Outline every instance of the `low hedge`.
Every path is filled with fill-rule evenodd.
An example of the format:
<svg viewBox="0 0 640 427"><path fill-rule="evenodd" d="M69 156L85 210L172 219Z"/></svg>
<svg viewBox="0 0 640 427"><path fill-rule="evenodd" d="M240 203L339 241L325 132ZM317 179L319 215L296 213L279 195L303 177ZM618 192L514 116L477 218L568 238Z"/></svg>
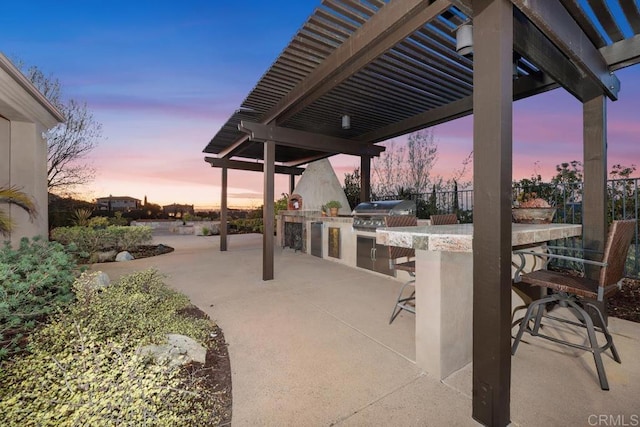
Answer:
<svg viewBox="0 0 640 427"><path fill-rule="evenodd" d="M79 226L72 227L61 227L53 229L51 233L51 239L59 242L64 245L75 245L76 254L81 258L88 259L94 254L101 251L111 250L122 251L129 251L148 243L152 240L152 228L144 226L139 227L121 226L109 226L105 228L95 228Z"/></svg>

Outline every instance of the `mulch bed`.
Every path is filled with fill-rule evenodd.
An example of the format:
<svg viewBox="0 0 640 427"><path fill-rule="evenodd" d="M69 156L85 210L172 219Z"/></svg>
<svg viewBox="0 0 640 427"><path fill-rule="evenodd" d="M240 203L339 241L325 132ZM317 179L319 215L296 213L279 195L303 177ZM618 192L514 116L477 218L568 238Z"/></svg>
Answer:
<svg viewBox="0 0 640 427"><path fill-rule="evenodd" d="M232 405L232 385L230 361L226 342L222 331L216 324L207 343L207 351L204 365L195 361L186 365L182 375L187 381L197 381L203 389L207 390L204 399L211 399L211 395L215 395L215 411L221 419L218 426L224 426L231 425ZM210 320L209 316L196 306L192 305L179 312L184 315L190 317ZM206 403L210 405L211 401Z"/></svg>
<svg viewBox="0 0 640 427"><path fill-rule="evenodd" d="M609 316L615 317L631 321L640 323L640 280L636 279L623 279L622 289L612 297L608 299L607 307Z"/></svg>
<svg viewBox="0 0 640 427"><path fill-rule="evenodd" d="M156 256L172 252L174 251L174 248L163 244L157 245L142 245L135 249L128 252L136 259L149 257Z"/></svg>

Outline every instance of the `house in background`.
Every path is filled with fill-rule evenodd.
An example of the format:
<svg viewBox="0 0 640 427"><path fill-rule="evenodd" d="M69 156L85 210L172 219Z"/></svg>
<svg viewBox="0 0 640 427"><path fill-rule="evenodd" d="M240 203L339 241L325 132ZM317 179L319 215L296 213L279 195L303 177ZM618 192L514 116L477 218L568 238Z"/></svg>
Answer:
<svg viewBox="0 0 640 427"><path fill-rule="evenodd" d="M37 217L31 220L26 212L17 206L7 205L0 206L10 217L15 226L8 237L14 245L23 237L47 236L48 232L47 156L47 143L42 134L65 120L63 115L4 55L0 52L0 186L17 188L32 198L37 208Z"/></svg>
<svg viewBox="0 0 640 427"><path fill-rule="evenodd" d="M111 195L107 197L96 198L96 206L98 211L120 211L127 212L133 210L139 209L141 206L141 200L139 199L127 196L113 196Z"/></svg>
<svg viewBox="0 0 640 427"><path fill-rule="evenodd" d="M169 217L176 218L182 218L186 214L194 215L194 205L178 204L173 204L163 206L163 213Z"/></svg>

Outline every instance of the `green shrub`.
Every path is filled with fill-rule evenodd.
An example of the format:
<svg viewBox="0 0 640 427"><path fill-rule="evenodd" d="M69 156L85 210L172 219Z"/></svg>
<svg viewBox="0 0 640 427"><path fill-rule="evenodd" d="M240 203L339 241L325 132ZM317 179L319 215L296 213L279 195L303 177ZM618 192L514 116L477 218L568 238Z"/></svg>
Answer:
<svg viewBox="0 0 640 427"><path fill-rule="evenodd" d="M230 221L230 225L235 229L237 233L262 233L264 228L262 218L253 218L251 219L238 219Z"/></svg>
<svg viewBox="0 0 640 427"><path fill-rule="evenodd" d="M23 238L18 249L12 249L8 241L0 252L0 360L23 350L28 341L27 337L36 327L38 322L42 321L59 307L67 305L73 298L71 286L75 278L76 266L72 256L65 252L63 247L58 243L45 241L39 238L29 239Z"/></svg>
<svg viewBox="0 0 640 427"><path fill-rule="evenodd" d="M123 217L123 213L119 211L118 211L114 213L114 217L110 218L109 219L109 223L110 225L119 226L126 226L129 224L128 219Z"/></svg>
<svg viewBox="0 0 640 427"><path fill-rule="evenodd" d="M103 229L95 229L87 227L60 227L52 230L51 235L52 239L64 245L74 244L76 248L76 254L82 259L90 259L96 252L114 249L118 251L126 250L130 251L142 245L149 243L152 239L152 231L150 227L110 226Z"/></svg>
<svg viewBox="0 0 640 427"><path fill-rule="evenodd" d="M77 301L71 308L71 315L79 325L92 331L100 339L116 338L131 341L136 345L140 343L161 342L167 333L177 333L187 335L202 342L206 340L207 329L209 324L207 321L194 321L179 314L180 310L188 307L190 303L187 297L168 288L164 283L161 275L154 270L145 270L124 277L116 284L99 291L83 285L79 280L74 288Z"/></svg>
<svg viewBox="0 0 640 427"><path fill-rule="evenodd" d="M0 372L0 425L13 426L139 425L184 426L217 425L220 421L216 417L221 410L219 398L201 385L197 380L166 364L158 365L138 354L139 346L149 342L165 342L165 334L170 332L188 335L204 344L211 329L210 321L189 319L180 312L190 304L187 297L167 288L157 272L149 270L131 274L101 291L87 287L82 277L73 285L78 297L67 312L59 314L55 320L34 336L31 354L6 364Z"/></svg>
<svg viewBox="0 0 640 427"><path fill-rule="evenodd" d="M74 225L79 226L87 226L89 223L89 219L92 214L92 210L91 209L83 208L78 208L80 209L76 209L73 213L73 221Z"/></svg>
<svg viewBox="0 0 640 427"><path fill-rule="evenodd" d="M109 224L109 220L107 217L101 216L97 216L89 219L88 224L89 227L94 228L106 228Z"/></svg>

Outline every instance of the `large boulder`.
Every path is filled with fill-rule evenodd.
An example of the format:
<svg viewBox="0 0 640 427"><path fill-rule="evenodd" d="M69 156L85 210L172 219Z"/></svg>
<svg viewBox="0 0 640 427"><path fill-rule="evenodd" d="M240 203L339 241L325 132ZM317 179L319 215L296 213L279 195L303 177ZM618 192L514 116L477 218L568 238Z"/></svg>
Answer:
<svg viewBox="0 0 640 427"><path fill-rule="evenodd" d="M92 290L96 290L104 288L110 285L111 282L109 276L105 273L101 271L91 271L82 273L80 277L76 281L76 285Z"/></svg>
<svg viewBox="0 0 640 427"><path fill-rule="evenodd" d="M178 334L167 334L167 344L153 344L141 347L139 351L140 354L150 356L158 363L166 363L170 366L174 367L184 365L194 361L204 364L206 357L206 348L190 337Z"/></svg>
<svg viewBox="0 0 640 427"><path fill-rule="evenodd" d="M117 262L130 261L134 259L134 257L127 251L123 251L121 252L120 252L116 255L115 260Z"/></svg>

